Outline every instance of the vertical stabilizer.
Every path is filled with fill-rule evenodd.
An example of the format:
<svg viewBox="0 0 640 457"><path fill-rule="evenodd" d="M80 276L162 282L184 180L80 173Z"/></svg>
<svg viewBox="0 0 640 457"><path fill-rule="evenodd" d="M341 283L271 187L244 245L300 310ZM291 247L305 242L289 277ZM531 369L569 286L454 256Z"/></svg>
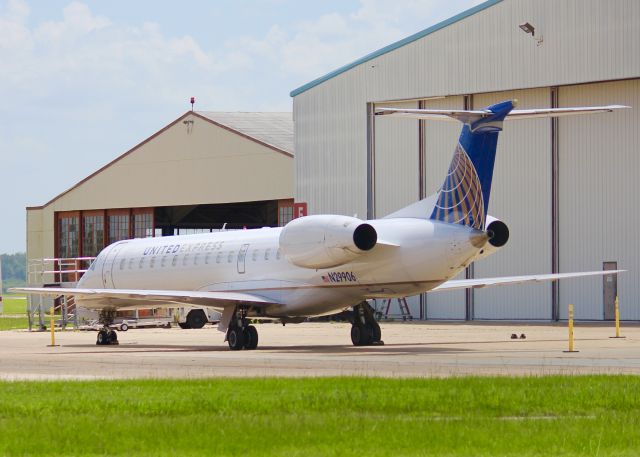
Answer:
<svg viewBox="0 0 640 457"><path fill-rule="evenodd" d="M435 206L431 215L431 219L473 227L484 231L493 174L498 136L505 117L515 106L514 101L505 101L488 107L483 110L494 114L464 124L462 131L444 182L437 195Z"/></svg>

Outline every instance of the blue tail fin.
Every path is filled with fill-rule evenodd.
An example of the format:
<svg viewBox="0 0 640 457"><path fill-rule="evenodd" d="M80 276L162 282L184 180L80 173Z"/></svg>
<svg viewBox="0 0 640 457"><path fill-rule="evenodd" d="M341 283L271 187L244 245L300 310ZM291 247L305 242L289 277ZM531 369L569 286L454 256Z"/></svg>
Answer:
<svg viewBox="0 0 640 457"><path fill-rule="evenodd" d="M490 111L493 115L464 124L454 155L444 182L437 195L436 203L430 218L436 220L464 225L481 230L485 229L485 222L489 200L495 159L498 135L502 128L502 124L505 117L514 107L514 102L506 101L488 107L483 110Z"/></svg>

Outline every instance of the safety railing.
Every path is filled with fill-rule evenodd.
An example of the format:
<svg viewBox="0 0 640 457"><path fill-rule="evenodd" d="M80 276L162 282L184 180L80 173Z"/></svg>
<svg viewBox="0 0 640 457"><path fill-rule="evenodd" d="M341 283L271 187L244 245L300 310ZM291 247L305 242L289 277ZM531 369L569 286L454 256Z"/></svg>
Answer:
<svg viewBox="0 0 640 457"><path fill-rule="evenodd" d="M54 258L28 259L28 282L31 287L52 287L56 286L75 287L82 276L89 268L96 257L78 257L74 258ZM56 297L51 297L28 295L28 316L29 330L37 329L42 330L46 329L45 316L52 308L55 314L60 316L58 323L63 329L72 323L75 329L79 324L75 304L75 298L71 295L63 295Z"/></svg>

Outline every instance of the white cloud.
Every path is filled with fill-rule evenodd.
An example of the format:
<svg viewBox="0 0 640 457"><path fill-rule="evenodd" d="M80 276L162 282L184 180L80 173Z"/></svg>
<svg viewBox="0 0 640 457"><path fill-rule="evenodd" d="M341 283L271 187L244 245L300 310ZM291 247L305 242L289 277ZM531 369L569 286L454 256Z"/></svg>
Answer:
<svg viewBox="0 0 640 457"><path fill-rule="evenodd" d="M287 33L275 25L263 38L246 37L234 42L235 52L239 54L247 54L248 62L267 57L282 73L296 76L297 80L305 82L351 62L360 57L425 28L462 10L480 3L483 0L455 0L447 5L441 0L360 0L360 7L351 14L332 13L323 15L313 20L303 21L297 24Z"/></svg>

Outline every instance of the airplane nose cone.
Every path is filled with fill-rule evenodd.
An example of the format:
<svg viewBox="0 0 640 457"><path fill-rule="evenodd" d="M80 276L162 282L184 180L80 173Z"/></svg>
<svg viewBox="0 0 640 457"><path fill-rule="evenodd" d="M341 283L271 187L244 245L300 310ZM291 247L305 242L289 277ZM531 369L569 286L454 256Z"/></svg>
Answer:
<svg viewBox="0 0 640 457"><path fill-rule="evenodd" d="M477 248L482 248L490 238L486 231L474 230L469 234L469 240L472 245Z"/></svg>

